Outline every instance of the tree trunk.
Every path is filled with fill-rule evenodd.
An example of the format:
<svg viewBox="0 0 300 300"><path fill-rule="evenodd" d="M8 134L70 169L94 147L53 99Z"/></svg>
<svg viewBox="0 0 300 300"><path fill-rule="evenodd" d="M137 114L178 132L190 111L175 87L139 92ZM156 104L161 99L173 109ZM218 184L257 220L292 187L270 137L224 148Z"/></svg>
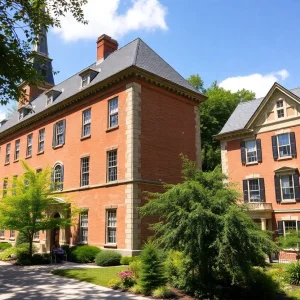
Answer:
<svg viewBox="0 0 300 300"><path fill-rule="evenodd" d="M29 240L29 253L30 259L32 256L32 250L33 240L33 236L31 236Z"/></svg>

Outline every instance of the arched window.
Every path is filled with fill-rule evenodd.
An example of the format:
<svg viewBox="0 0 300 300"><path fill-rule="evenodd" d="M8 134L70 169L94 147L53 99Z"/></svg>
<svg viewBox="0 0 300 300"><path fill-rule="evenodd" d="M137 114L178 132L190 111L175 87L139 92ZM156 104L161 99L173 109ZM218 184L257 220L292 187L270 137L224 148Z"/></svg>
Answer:
<svg viewBox="0 0 300 300"><path fill-rule="evenodd" d="M63 172L63 165L61 164L56 164L54 167L53 173L53 177L54 189L57 190L63 190L63 183L64 179Z"/></svg>

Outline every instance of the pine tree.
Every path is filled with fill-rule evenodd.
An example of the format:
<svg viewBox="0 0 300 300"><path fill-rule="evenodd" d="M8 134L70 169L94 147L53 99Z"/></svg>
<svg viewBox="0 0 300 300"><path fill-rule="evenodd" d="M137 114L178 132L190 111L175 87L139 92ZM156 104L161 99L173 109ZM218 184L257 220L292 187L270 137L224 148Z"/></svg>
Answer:
<svg viewBox="0 0 300 300"><path fill-rule="evenodd" d="M163 263L159 252L154 243L150 241L145 245L141 255L141 259L142 263L141 268L141 275L139 281L139 283L144 293L148 294L155 289L159 287L165 285L166 281Z"/></svg>

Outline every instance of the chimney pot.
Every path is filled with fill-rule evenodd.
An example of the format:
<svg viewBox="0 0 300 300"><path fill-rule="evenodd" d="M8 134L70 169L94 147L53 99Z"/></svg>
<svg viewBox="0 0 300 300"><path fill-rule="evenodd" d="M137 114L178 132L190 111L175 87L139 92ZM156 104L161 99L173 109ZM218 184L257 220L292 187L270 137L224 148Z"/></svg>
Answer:
<svg viewBox="0 0 300 300"><path fill-rule="evenodd" d="M110 37L110 36L104 34L97 38L97 61L103 59L104 59L111 53L117 50L118 48L118 42Z"/></svg>

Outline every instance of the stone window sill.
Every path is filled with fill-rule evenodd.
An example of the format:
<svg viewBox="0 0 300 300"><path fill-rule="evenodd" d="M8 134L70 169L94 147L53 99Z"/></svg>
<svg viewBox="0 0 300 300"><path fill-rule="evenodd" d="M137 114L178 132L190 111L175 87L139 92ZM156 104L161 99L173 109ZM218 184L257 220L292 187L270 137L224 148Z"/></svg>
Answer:
<svg viewBox="0 0 300 300"><path fill-rule="evenodd" d="M115 126L114 126L107 129L106 132L114 131L115 130L119 129L119 125Z"/></svg>
<svg viewBox="0 0 300 300"><path fill-rule="evenodd" d="M19 162L19 159L17 159L12 162L15 163Z"/></svg>
<svg viewBox="0 0 300 300"><path fill-rule="evenodd" d="M81 137L81 141L91 138L91 134L86 136Z"/></svg>
<svg viewBox="0 0 300 300"><path fill-rule="evenodd" d="M294 158L291 156L287 156L285 157L278 157L277 161L288 160L290 160Z"/></svg>
<svg viewBox="0 0 300 300"><path fill-rule="evenodd" d="M113 243L108 243L110 244L104 244L103 247L106 248L117 248L117 244Z"/></svg>
<svg viewBox="0 0 300 300"><path fill-rule="evenodd" d="M9 238L10 241L14 241L16 239L14 238Z"/></svg>
<svg viewBox="0 0 300 300"><path fill-rule="evenodd" d="M41 155L44 154L44 151L41 151L37 153L37 155Z"/></svg>
<svg viewBox="0 0 300 300"><path fill-rule="evenodd" d="M5 237L1 236L0 238L1 240L5 240Z"/></svg>
<svg viewBox="0 0 300 300"><path fill-rule="evenodd" d="M250 162L246 163L246 166L257 165L258 164L257 160L256 162Z"/></svg>
<svg viewBox="0 0 300 300"><path fill-rule="evenodd" d="M39 238L38 240L33 240L34 243L40 243L40 242Z"/></svg>
<svg viewBox="0 0 300 300"><path fill-rule="evenodd" d="M58 149L63 147L63 144L55 146L54 145L53 149Z"/></svg>
<svg viewBox="0 0 300 300"><path fill-rule="evenodd" d="M25 159L28 159L32 157L32 155L28 155L30 156L26 156Z"/></svg>
<svg viewBox="0 0 300 300"><path fill-rule="evenodd" d="M296 200L295 199L291 199L289 200L282 200L281 203L282 204L288 203L286 204L290 203L296 203Z"/></svg>
<svg viewBox="0 0 300 300"><path fill-rule="evenodd" d="M10 162L7 162L3 165L6 166L10 164Z"/></svg>

